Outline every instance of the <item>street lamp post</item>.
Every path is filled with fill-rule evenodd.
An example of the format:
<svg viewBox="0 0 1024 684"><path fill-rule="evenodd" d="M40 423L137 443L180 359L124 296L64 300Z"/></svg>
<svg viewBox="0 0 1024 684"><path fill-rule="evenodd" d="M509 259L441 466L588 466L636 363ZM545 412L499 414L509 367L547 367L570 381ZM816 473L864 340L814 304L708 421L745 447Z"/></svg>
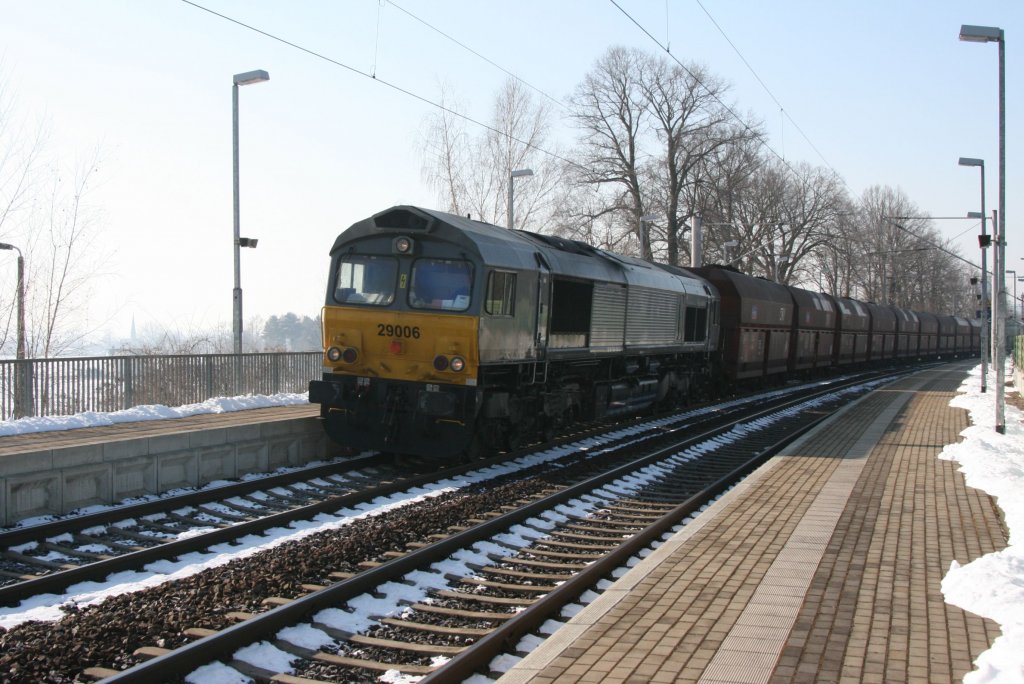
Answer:
<svg viewBox="0 0 1024 684"><path fill-rule="evenodd" d="M979 239L982 269L981 276L982 297L981 316L981 392L985 393L987 389L987 384L989 349L989 341L992 322L989 317L988 312L990 308L987 279L987 249L989 242L986 223L987 219L985 208L985 168L983 159L960 157L958 165L976 167L980 168L981 189L980 193L981 205L981 212L968 212L968 218L979 218L981 222L981 235Z"/></svg>
<svg viewBox="0 0 1024 684"><path fill-rule="evenodd" d="M510 230L514 228L514 207L513 203L514 197L514 179L522 177L534 176L533 169L526 168L526 169L513 170L510 174L508 184L508 196L507 219L507 223Z"/></svg>
<svg viewBox="0 0 1024 684"><path fill-rule="evenodd" d="M234 75L232 88L233 144L233 215L234 221L233 244L234 277L233 300L233 328L234 354L238 355L242 354L242 293L240 275L240 247L243 246L240 236L240 194L239 171L239 119L238 90L240 85L246 85L268 81L270 75L264 70L257 70ZM256 240L246 239L244 246L256 247Z"/></svg>
<svg viewBox="0 0 1024 684"><path fill-rule="evenodd" d="M994 363L996 367L996 432L1005 433L1004 341L1002 338L1002 326L1000 322L1003 296L1002 292L1005 285L1004 275L1003 254L1005 243L1005 40L1004 31L997 27L962 25L959 34L959 40L969 42L998 42L999 148L999 192L998 223L994 224L993 230L996 236L994 255L994 268L998 268L995 287L993 316L999 335L994 341L995 352Z"/></svg>
<svg viewBox="0 0 1024 684"><path fill-rule="evenodd" d="M12 250L17 252L17 289L16 296L17 318L17 346L16 357L19 361L23 361L27 358L26 343L25 315L25 271L23 254L19 248L9 243L0 243L0 250ZM26 417L31 414L31 384L27 375L30 370L23 364L19 364L16 371L15 382L15 418Z"/></svg>
<svg viewBox="0 0 1024 684"><path fill-rule="evenodd" d="M0 243L0 250L13 250L17 252L17 290L16 294L17 302L17 347L16 358L23 361L26 357L25 308L24 309L25 289L24 258L20 249L13 245L6 243Z"/></svg>

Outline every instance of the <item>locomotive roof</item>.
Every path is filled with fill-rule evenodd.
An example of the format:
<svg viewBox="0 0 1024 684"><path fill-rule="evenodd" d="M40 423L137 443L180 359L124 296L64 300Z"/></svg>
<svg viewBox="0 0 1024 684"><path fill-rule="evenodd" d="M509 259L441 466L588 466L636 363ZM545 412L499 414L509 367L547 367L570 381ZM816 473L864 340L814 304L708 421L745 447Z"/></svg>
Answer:
<svg viewBox="0 0 1024 684"><path fill-rule="evenodd" d="M332 254L344 245L361 238L378 235L382 232L406 235L415 238L417 234L425 233L455 244L476 255L488 266L535 271L539 266L538 253L552 274L605 282L613 282L703 293L707 291L705 282L681 269L666 269L636 258L607 252L579 241L518 230L513 230L449 213L406 205L393 207L354 224L338 236L331 250Z"/></svg>

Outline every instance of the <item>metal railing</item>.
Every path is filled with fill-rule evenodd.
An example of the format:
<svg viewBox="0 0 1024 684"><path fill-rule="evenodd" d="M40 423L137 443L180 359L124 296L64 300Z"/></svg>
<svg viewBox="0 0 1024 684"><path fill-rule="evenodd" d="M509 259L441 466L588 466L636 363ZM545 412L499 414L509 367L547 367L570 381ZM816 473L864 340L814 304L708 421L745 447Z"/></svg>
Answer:
<svg viewBox="0 0 1024 684"><path fill-rule="evenodd" d="M307 391L309 381L320 377L322 370L322 352L276 353L83 357L17 360L0 360L0 416L3 420L33 416L63 416L89 411L106 412L153 404L176 406L200 402L213 397Z"/></svg>

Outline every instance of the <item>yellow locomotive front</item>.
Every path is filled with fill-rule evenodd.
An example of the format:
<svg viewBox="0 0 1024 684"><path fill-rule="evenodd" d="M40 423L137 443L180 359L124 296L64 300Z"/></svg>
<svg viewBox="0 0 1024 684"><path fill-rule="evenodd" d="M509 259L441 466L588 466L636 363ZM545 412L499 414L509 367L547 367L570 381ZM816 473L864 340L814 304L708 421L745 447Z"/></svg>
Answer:
<svg viewBox="0 0 1024 684"><path fill-rule="evenodd" d="M310 382L309 401L319 403L327 434L337 443L357 450L368 449L451 458L469 450L480 399L477 383L479 362L478 345L479 304L475 301L477 266L464 249L430 233L430 225L406 214L361 221L340 236L332 249L332 264L323 316L324 366L322 380Z"/></svg>

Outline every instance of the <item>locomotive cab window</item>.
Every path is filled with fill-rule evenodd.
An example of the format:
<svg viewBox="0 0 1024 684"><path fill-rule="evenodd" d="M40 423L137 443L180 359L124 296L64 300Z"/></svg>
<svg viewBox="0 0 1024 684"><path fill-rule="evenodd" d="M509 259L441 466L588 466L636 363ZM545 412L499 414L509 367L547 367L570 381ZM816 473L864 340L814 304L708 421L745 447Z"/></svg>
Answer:
<svg viewBox="0 0 1024 684"><path fill-rule="evenodd" d="M472 265L467 261L423 258L415 261L412 268L409 296L409 304L412 308L452 311L464 311L469 308L472 278Z"/></svg>
<svg viewBox="0 0 1024 684"><path fill-rule="evenodd" d="M378 306L387 306L394 301L398 267L398 261L392 257L346 254L339 259L333 295L336 302L347 304L366 304Z"/></svg>
<svg viewBox="0 0 1024 684"><path fill-rule="evenodd" d="M685 320L684 341L689 342L701 342L705 340L707 335L708 319L708 312L706 308L686 307Z"/></svg>
<svg viewBox="0 0 1024 684"><path fill-rule="evenodd" d="M513 316L517 274L498 271L493 271L489 274L485 304L485 312L494 316Z"/></svg>

